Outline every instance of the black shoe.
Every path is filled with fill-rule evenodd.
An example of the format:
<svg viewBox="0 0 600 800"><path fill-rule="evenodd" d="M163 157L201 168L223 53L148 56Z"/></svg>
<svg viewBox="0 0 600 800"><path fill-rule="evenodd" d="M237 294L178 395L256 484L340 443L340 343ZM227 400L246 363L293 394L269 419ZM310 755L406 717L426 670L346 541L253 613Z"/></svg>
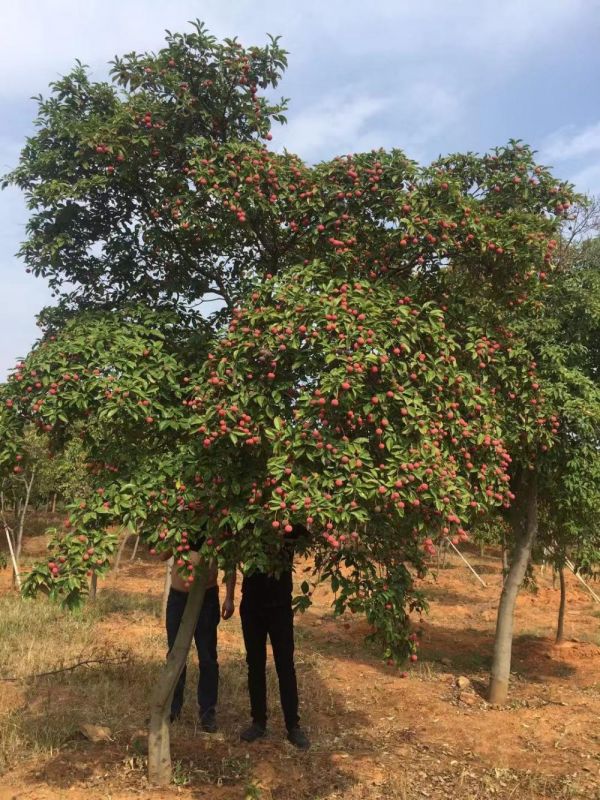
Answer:
<svg viewBox="0 0 600 800"><path fill-rule="evenodd" d="M209 713L200 716L200 726L203 732L208 733L216 733L218 728L217 727L216 717L214 713L209 712Z"/></svg>
<svg viewBox="0 0 600 800"><path fill-rule="evenodd" d="M240 740L250 743L256 741L257 739L262 738L266 735L266 728L254 722L250 726L242 731L240 735Z"/></svg>
<svg viewBox="0 0 600 800"><path fill-rule="evenodd" d="M288 731L287 738L294 746L301 750L308 750L310 747L310 742L308 738L304 732L300 727L294 727Z"/></svg>

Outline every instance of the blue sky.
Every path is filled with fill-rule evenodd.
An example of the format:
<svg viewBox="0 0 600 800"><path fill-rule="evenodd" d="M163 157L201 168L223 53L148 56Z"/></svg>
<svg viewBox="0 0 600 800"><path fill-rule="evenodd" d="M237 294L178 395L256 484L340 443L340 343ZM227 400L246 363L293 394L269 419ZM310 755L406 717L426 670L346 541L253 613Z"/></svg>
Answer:
<svg viewBox="0 0 600 800"><path fill-rule="evenodd" d="M0 173L15 165L20 147L31 128L36 105L28 98L45 90L49 82L68 70L76 57L89 64L98 79L106 76L106 62L119 52L160 48L164 29L183 30L190 19L202 18L216 36L238 35L243 44L262 43L266 32L281 35L290 55L290 66L280 91L291 100L288 126L274 132L273 146L291 149L310 161L379 146L402 148L413 158L426 162L442 153L460 150L484 151L511 138L522 138L540 151L540 160L554 166L557 176L574 181L579 189L600 195L600 0L292 0L167 0L6 0L0 10ZM14 255L23 236L27 213L18 191L0 192L0 381L18 357L25 354L37 336L35 314L51 299L45 283L30 277Z"/></svg>

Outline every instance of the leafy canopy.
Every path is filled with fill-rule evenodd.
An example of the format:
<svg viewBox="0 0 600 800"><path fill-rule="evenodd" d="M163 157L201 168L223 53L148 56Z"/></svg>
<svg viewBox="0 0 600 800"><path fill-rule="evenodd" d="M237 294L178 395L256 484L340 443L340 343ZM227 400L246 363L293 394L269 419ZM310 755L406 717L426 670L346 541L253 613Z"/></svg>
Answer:
<svg viewBox="0 0 600 800"><path fill-rule="evenodd" d="M474 514L511 501L508 407L518 416L521 446L531 454L551 445L558 429L537 382L530 352L505 323L528 312L550 270L559 224L571 204L571 190L535 162L531 149L515 141L486 155L454 154L422 168L397 150L348 155L311 167L291 153L275 153L266 146L272 121L282 121L285 102L273 103L260 92L276 86L287 61L275 38L262 48L217 42L198 24L190 34L170 34L161 52L115 59L112 84L92 83L81 65L53 86L50 100L39 100L38 132L26 142L18 168L7 178L25 190L32 215L21 253L32 272L47 277L60 298L59 308L42 313L44 336L3 387L2 425L15 432L33 423L60 449L81 433L95 493L72 505L67 532L51 542L51 558L33 571L27 585L76 602L91 572L105 570L114 545L109 526L120 522L140 525L143 538L154 550L176 547L182 572L194 579L188 562L189 538L202 525L210 529L204 551L226 565L241 560L247 568L279 569L277 553L293 521L308 524L318 569L340 589L338 607L362 608L383 636L389 655L402 656L409 648L407 609L424 604L413 585L437 536L464 537ZM215 314L203 315L201 306L216 295L224 304ZM0 462L10 470L15 449L9 440L0 453Z"/></svg>

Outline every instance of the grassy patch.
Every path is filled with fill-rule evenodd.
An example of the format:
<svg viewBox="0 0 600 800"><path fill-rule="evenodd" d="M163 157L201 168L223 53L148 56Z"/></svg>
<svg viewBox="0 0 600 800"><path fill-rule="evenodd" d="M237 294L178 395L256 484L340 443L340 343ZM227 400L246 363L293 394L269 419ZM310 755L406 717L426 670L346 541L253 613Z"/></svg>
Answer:
<svg viewBox="0 0 600 800"><path fill-rule="evenodd" d="M0 597L0 674L4 677L11 675L21 678L31 674L43 671L48 668L50 653L59 661L94 644L93 626L87 613L68 613L61 610L58 606L43 598L36 600L26 600L14 595Z"/></svg>
<svg viewBox="0 0 600 800"><path fill-rule="evenodd" d="M0 773L31 755L49 756L77 737L79 726L85 722L106 725L116 732L134 725L143 725L148 699L157 665L156 660L141 661L134 657L121 660L116 647L100 640L95 627L101 610L93 608L74 613L64 611L46 599L24 600L16 596L0 597L0 678L18 678L18 681L0 681ZM82 661L100 662L73 669L68 668ZM162 650L155 654L158 660L163 654ZM50 670L56 674L39 676Z"/></svg>
<svg viewBox="0 0 600 800"><path fill-rule="evenodd" d="M112 614L131 614L135 613L148 614L157 618L159 617L161 608L161 601L154 596L140 593L126 592L103 588L98 593L93 612L102 617Z"/></svg>

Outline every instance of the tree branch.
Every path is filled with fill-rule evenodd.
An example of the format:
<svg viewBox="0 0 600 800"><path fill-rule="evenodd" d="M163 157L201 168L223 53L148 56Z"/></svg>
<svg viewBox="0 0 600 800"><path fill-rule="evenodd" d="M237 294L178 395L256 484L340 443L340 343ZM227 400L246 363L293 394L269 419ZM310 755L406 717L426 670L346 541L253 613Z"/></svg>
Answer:
<svg viewBox="0 0 600 800"><path fill-rule="evenodd" d="M4 677L0 676L0 681L5 682L13 682L26 681L62 673L72 671L80 667L89 667L93 665L106 664L119 664L124 663L129 660L129 653L123 652L117 656L112 657L83 660L69 666L21 677Z"/></svg>

